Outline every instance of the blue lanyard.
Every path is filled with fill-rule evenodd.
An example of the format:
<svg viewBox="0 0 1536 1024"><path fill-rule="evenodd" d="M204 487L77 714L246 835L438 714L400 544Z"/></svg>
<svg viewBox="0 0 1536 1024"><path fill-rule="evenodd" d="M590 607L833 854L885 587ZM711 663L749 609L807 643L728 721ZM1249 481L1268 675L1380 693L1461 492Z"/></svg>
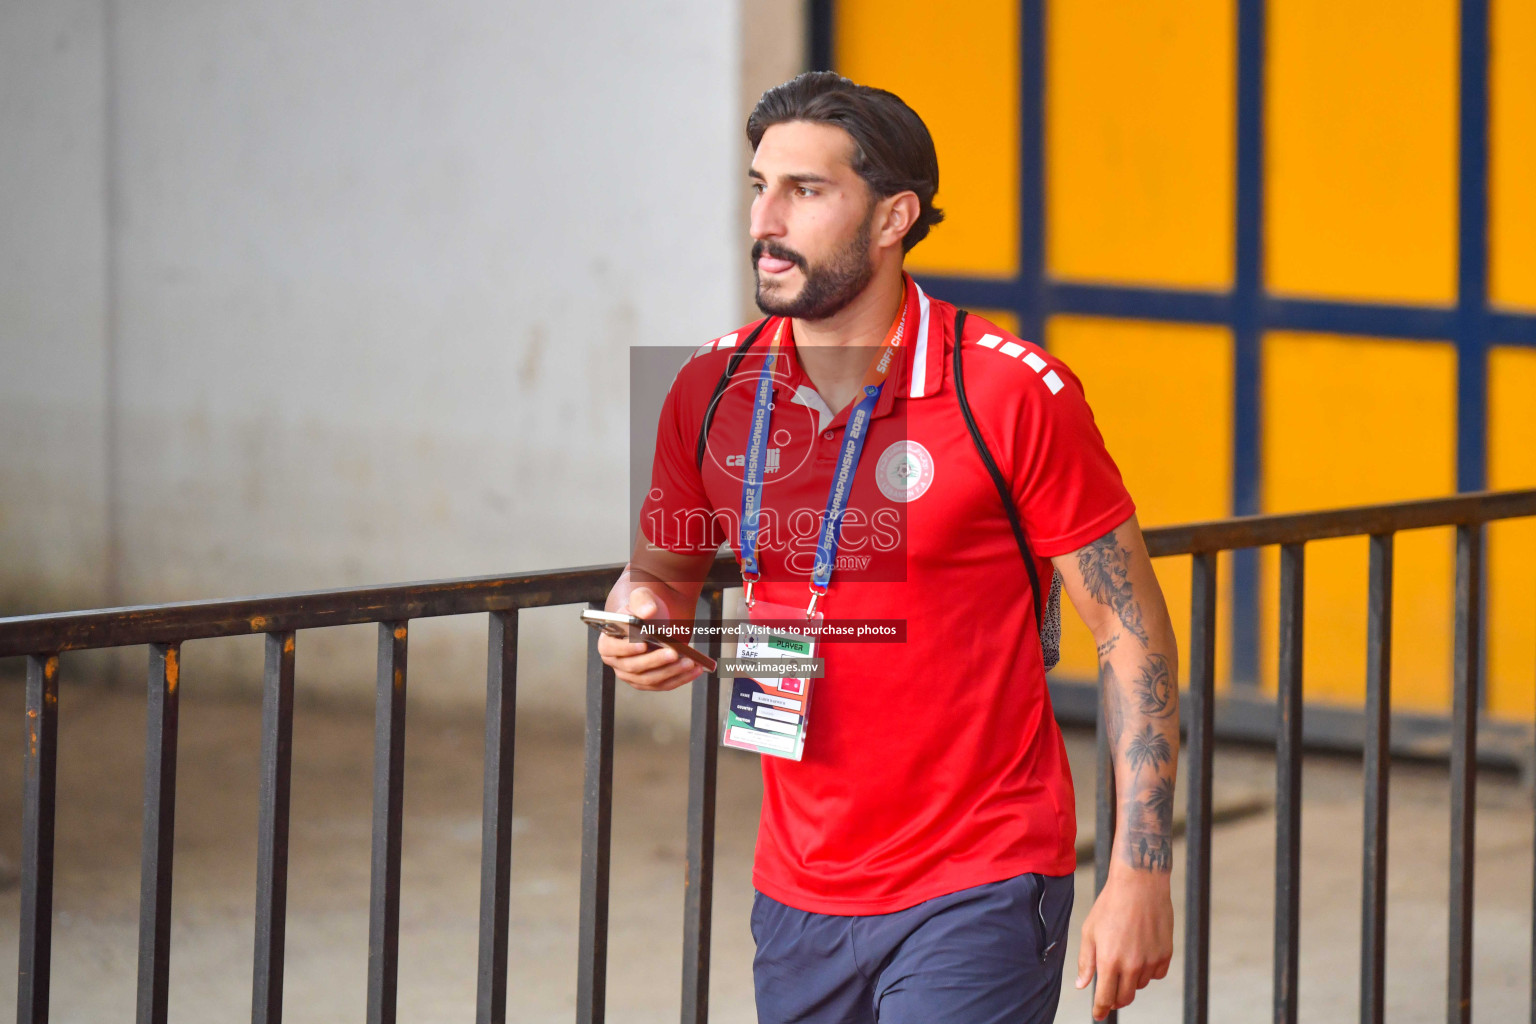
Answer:
<svg viewBox="0 0 1536 1024"><path fill-rule="evenodd" d="M772 374L778 358L778 341L776 337L765 360L758 382L744 464L744 478L741 502L741 561L743 577L747 582L748 607L751 607L751 586L760 576L757 556L764 469L763 463L765 440L770 422L773 392Z"/></svg>
<svg viewBox="0 0 1536 1024"><path fill-rule="evenodd" d="M843 442L818 538L810 586L811 596L806 615L813 615L818 599L826 594L835 563L843 519L873 412L902 340L905 322L905 305L901 316L861 383L860 396L848 415ZM778 361L781 339L786 321L781 321L759 375L745 456L741 508L741 565L748 609L753 605L752 587L759 578L758 543L764 471L765 446L773 408L773 373Z"/></svg>

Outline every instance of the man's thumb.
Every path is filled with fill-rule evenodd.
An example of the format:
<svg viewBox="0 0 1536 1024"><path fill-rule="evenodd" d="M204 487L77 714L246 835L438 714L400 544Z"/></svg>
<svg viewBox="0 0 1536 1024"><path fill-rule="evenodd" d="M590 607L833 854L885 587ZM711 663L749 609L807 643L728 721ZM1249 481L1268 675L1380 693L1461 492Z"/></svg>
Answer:
<svg viewBox="0 0 1536 1024"><path fill-rule="evenodd" d="M1095 950L1094 941L1091 935L1085 931L1079 951L1077 976L1075 982L1075 987L1080 990L1086 987L1092 980L1095 968Z"/></svg>
<svg viewBox="0 0 1536 1024"><path fill-rule="evenodd" d="M641 618L648 618L656 612L658 604L650 589L639 587L631 591L628 601L628 606L631 612Z"/></svg>

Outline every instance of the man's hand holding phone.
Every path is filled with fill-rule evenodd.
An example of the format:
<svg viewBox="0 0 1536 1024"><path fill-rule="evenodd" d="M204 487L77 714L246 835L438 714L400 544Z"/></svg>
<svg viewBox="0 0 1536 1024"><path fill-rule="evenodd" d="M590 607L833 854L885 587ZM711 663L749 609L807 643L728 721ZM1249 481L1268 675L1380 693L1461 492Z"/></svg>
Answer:
<svg viewBox="0 0 1536 1024"><path fill-rule="evenodd" d="M703 668L671 648L654 646L641 642L630 642L604 632L598 639L598 651L603 661L615 670L616 677L635 689L649 691L671 690L691 682L703 672ZM616 586L607 603L611 611L627 612L642 620L665 621L672 617L667 608L653 590L643 584L629 590L622 604L617 607L620 588Z"/></svg>

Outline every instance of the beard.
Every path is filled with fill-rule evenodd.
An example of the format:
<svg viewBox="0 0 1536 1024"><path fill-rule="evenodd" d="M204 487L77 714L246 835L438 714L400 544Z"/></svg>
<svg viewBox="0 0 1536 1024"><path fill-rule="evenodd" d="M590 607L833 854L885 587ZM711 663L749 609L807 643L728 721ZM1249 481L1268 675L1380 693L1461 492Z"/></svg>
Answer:
<svg viewBox="0 0 1536 1024"><path fill-rule="evenodd" d="M767 240L759 240L752 246L752 262L756 279L756 303L765 314L814 321L826 319L843 309L867 287L874 275L874 267L869 257L870 233L875 207L871 204L869 211L848 242L824 262L813 265L800 253ZM761 272L757 270L758 259L764 255L793 262L801 270L804 282L798 294L787 299L765 294Z"/></svg>

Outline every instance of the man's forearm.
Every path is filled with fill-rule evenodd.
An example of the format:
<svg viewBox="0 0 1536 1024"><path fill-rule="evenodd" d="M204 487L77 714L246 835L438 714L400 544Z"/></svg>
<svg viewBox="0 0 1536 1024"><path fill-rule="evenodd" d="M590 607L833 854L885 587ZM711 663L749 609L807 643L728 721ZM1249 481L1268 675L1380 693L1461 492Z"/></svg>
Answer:
<svg viewBox="0 0 1536 1024"><path fill-rule="evenodd" d="M1113 532L1077 552L1077 566L1084 590L1104 610L1095 627L1099 658L1102 711L1116 779L1117 807L1116 859L1134 871L1167 872L1171 869L1173 795L1178 753L1178 665L1176 645L1169 619L1138 532L1127 530L1124 538Z"/></svg>
<svg viewBox="0 0 1536 1024"><path fill-rule="evenodd" d="M1154 631L1145 650L1137 638L1109 638L1107 652L1101 643L1100 681L1107 736L1115 769L1118 807L1115 858L1134 871L1168 872L1171 868L1173 803L1179 741L1177 667L1172 638L1163 645Z"/></svg>

